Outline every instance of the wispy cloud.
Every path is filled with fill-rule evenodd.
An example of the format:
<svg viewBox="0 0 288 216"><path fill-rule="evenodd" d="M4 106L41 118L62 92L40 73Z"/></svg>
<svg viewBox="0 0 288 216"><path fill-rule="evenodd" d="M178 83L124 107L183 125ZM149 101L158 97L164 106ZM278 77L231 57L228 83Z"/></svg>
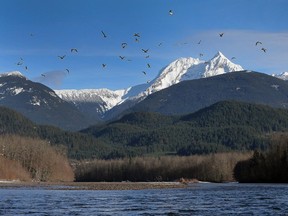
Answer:
<svg viewBox="0 0 288 216"><path fill-rule="evenodd" d="M64 80L68 73L67 71L56 70L54 71L50 71L42 73L40 76L34 78L33 81L39 82L44 84L54 89L60 88L62 84L63 80Z"/></svg>
<svg viewBox="0 0 288 216"><path fill-rule="evenodd" d="M288 32L267 32L243 30L220 30L216 30L197 32L185 39L189 42L193 42L201 40L201 43L198 47L196 46L197 51L202 50L206 55L210 56L215 54L215 52L220 51L224 53L227 57L236 57L236 61L244 67L248 69L257 70L263 70L267 73L288 71ZM256 41L260 41L263 43L256 46ZM224 32L223 37L218 36L220 32ZM267 49L266 54L260 49L263 48Z"/></svg>

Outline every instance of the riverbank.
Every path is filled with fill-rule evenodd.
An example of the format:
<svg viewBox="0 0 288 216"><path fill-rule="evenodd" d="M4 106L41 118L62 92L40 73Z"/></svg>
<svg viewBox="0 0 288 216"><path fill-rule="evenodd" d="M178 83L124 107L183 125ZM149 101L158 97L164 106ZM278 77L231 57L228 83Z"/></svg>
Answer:
<svg viewBox="0 0 288 216"><path fill-rule="evenodd" d="M133 190L156 189L163 189L180 188L184 188L188 185L178 182L31 182L9 181L0 181L0 188L16 188L37 189L62 190Z"/></svg>

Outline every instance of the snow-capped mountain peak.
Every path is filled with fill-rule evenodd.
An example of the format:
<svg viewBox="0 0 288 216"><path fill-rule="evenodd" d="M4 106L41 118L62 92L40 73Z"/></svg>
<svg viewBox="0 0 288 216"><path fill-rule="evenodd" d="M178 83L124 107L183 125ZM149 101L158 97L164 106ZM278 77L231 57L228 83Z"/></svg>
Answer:
<svg viewBox="0 0 288 216"><path fill-rule="evenodd" d="M219 52L210 60L202 63L189 69L185 75L183 76L181 81L184 80L189 80L194 79L205 78L231 72L244 70L241 66L233 63L220 52Z"/></svg>
<svg viewBox="0 0 288 216"><path fill-rule="evenodd" d="M241 66L233 63L227 58L219 51L210 61L206 62L205 73L204 71L202 78L218 75L229 72L239 71L244 70Z"/></svg>
<svg viewBox="0 0 288 216"><path fill-rule="evenodd" d="M186 58L181 58L174 61L162 70L159 74L151 83L147 90L139 95L139 97L144 97L155 92L163 89L173 85L181 81L188 80L204 78L222 74L224 73L245 70L241 66L233 63L227 58L219 51L212 59L208 61L203 61L198 59L190 58L192 57Z"/></svg>
<svg viewBox="0 0 288 216"><path fill-rule="evenodd" d="M21 72L17 71L13 71L9 72L0 74L0 77L13 76L24 78L26 79L26 78Z"/></svg>
<svg viewBox="0 0 288 216"><path fill-rule="evenodd" d="M171 63L161 71L160 72L158 76L151 82L150 87L146 90L145 94L150 94L168 87L177 83L180 82L181 78L187 71L190 68L194 65L197 65L202 62L201 60L192 58L193 57L190 57L186 58L180 58L176 60Z"/></svg>

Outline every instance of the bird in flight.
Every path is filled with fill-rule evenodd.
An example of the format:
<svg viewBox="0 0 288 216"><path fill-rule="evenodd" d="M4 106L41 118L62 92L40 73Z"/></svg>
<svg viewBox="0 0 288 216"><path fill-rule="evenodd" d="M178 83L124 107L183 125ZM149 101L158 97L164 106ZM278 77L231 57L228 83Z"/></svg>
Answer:
<svg viewBox="0 0 288 216"><path fill-rule="evenodd" d="M76 48L72 48L71 51L72 52L77 52L78 54L78 50Z"/></svg>
<svg viewBox="0 0 288 216"><path fill-rule="evenodd" d="M18 61L20 62L17 62L18 67L19 66L23 64L23 61Z"/></svg>
<svg viewBox="0 0 288 216"><path fill-rule="evenodd" d="M201 57L205 54L202 53L200 53L199 56Z"/></svg>
<svg viewBox="0 0 288 216"><path fill-rule="evenodd" d="M127 42L126 44L125 42L121 44L121 45L123 49L127 46Z"/></svg>
<svg viewBox="0 0 288 216"><path fill-rule="evenodd" d="M25 70L28 70L28 66L25 66Z"/></svg>
<svg viewBox="0 0 288 216"><path fill-rule="evenodd" d="M101 32L104 38L107 38L107 36L102 30Z"/></svg>
<svg viewBox="0 0 288 216"><path fill-rule="evenodd" d="M198 43L199 46L201 43L201 39Z"/></svg>
<svg viewBox="0 0 288 216"><path fill-rule="evenodd" d="M61 56L57 56L62 60L67 56L65 55Z"/></svg>
<svg viewBox="0 0 288 216"><path fill-rule="evenodd" d="M140 37L140 33L136 33L135 32L134 37Z"/></svg>
<svg viewBox="0 0 288 216"><path fill-rule="evenodd" d="M67 68L66 70L69 75L70 71L69 68L68 70Z"/></svg>
<svg viewBox="0 0 288 216"><path fill-rule="evenodd" d="M224 33L223 32L218 34L220 35L218 36L223 37Z"/></svg>
<svg viewBox="0 0 288 216"><path fill-rule="evenodd" d="M105 68L106 66L106 64L102 64L102 67Z"/></svg>
<svg viewBox="0 0 288 216"><path fill-rule="evenodd" d="M145 57L145 58L149 58L151 56L148 55L146 56Z"/></svg>
<svg viewBox="0 0 288 216"><path fill-rule="evenodd" d="M45 74L41 74L41 76L46 77L46 75Z"/></svg>
<svg viewBox="0 0 288 216"><path fill-rule="evenodd" d="M254 44L257 46L258 44L262 44L262 42L258 41Z"/></svg>
<svg viewBox="0 0 288 216"><path fill-rule="evenodd" d="M261 48L262 51L266 53L267 49L265 48Z"/></svg>
<svg viewBox="0 0 288 216"><path fill-rule="evenodd" d="M148 68L151 68L151 66L148 62L147 64Z"/></svg>
<svg viewBox="0 0 288 216"><path fill-rule="evenodd" d="M159 43L158 46L161 46L162 44L163 43Z"/></svg>
<svg viewBox="0 0 288 216"><path fill-rule="evenodd" d="M146 53L150 50L148 49L144 50L146 49L142 49L143 52Z"/></svg>
<svg viewBox="0 0 288 216"><path fill-rule="evenodd" d="M146 75L146 72L144 71L141 72L145 75Z"/></svg>
<svg viewBox="0 0 288 216"><path fill-rule="evenodd" d="M232 57L231 60L236 59L236 57Z"/></svg>
<svg viewBox="0 0 288 216"><path fill-rule="evenodd" d="M125 56L119 56L120 59L123 60L125 59Z"/></svg>
<svg viewBox="0 0 288 216"><path fill-rule="evenodd" d="M174 14L172 10L169 10L169 15L173 16L172 15Z"/></svg>

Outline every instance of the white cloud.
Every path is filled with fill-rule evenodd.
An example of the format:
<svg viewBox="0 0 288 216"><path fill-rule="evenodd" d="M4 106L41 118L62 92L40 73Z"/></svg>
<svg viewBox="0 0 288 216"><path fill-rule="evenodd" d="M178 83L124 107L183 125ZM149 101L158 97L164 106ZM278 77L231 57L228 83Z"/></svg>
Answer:
<svg viewBox="0 0 288 216"><path fill-rule="evenodd" d="M186 38L189 42L193 42L201 40L201 44L199 46L195 45L194 46L197 51L203 50L201 51L207 56L212 57L218 50L222 52L229 58L236 57L235 61L245 68L267 73L279 73L284 71L288 71L288 32L266 32L243 30L223 30L215 30L199 32L196 32L192 35ZM256 46L256 41L261 41L262 44ZM220 32L224 32L223 37L218 36ZM266 54L260 49L263 48L267 49Z"/></svg>

